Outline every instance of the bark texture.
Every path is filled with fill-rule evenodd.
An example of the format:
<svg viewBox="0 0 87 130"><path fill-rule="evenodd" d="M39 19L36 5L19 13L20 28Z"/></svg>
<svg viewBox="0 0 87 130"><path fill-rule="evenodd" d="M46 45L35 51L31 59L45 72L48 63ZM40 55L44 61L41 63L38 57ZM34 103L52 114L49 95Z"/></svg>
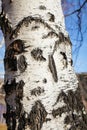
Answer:
<svg viewBox="0 0 87 130"><path fill-rule="evenodd" d="M5 80L4 87L6 94L5 101L6 99L7 111L4 115L9 130L68 130L82 130L84 125L84 130L87 129L86 122L83 121L83 116L85 119L85 116L82 103L80 101L79 90L77 89L78 85L78 82L72 66L71 47L71 43L66 31L64 27L64 21L61 6L61 0L25 0L3 0L2 5L3 9L1 14L2 28L4 35L6 43L6 51L4 60L5 70Z"/></svg>

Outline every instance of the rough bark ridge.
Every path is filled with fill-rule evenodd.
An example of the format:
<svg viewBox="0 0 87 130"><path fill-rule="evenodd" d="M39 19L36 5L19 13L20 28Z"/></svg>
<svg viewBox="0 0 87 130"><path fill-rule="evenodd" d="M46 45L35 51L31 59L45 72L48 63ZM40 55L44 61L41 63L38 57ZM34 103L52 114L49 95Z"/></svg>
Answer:
<svg viewBox="0 0 87 130"><path fill-rule="evenodd" d="M78 84L77 79L74 73L72 65L71 48L71 43L67 34L64 28L63 14L61 8L61 0L50 0L36 0L38 1L30 0L15 0L2 0L3 9L1 15L1 20L3 24L2 29L5 37L6 45L6 49L4 61L5 69L5 80L4 87L6 94L5 101L6 99L7 111L4 115L6 119L8 130L51 130L82 130L84 125L84 130L87 129L86 121L82 103L81 104L79 94L77 91Z"/></svg>

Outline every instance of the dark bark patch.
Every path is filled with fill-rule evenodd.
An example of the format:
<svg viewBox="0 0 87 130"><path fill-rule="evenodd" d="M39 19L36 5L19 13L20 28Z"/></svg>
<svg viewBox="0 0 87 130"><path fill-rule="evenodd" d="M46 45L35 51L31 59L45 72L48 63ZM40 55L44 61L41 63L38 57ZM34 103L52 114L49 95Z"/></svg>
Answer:
<svg viewBox="0 0 87 130"><path fill-rule="evenodd" d="M0 15L0 25L1 29L5 35L6 38L6 35L12 32L13 31L11 25L10 21L9 21L7 17L6 19L6 14L4 14L3 9Z"/></svg>
<svg viewBox="0 0 87 130"><path fill-rule="evenodd" d="M47 84L45 83L47 83L47 79L45 77L43 80L43 83Z"/></svg>
<svg viewBox="0 0 87 130"><path fill-rule="evenodd" d="M48 122L52 120L50 118L46 118L46 122Z"/></svg>
<svg viewBox="0 0 87 130"><path fill-rule="evenodd" d="M44 94L44 89L40 87L38 87L32 90L31 91L31 95L40 96L43 92Z"/></svg>
<svg viewBox="0 0 87 130"><path fill-rule="evenodd" d="M62 114L63 113L68 112L68 108L65 106L62 107L52 111L52 114L55 119L56 117L57 116L61 116Z"/></svg>
<svg viewBox="0 0 87 130"><path fill-rule="evenodd" d="M65 60L64 67L67 67L68 63L67 61L67 57L65 53L66 52L61 52L59 53L63 56L63 60Z"/></svg>
<svg viewBox="0 0 87 130"><path fill-rule="evenodd" d="M26 69L27 67L27 64L26 59L24 55L21 55L18 60L17 65L18 63L18 68L22 74Z"/></svg>
<svg viewBox="0 0 87 130"><path fill-rule="evenodd" d="M16 91L17 97L18 98L22 100L23 96L23 87L25 84L23 80L19 81L19 82L16 87Z"/></svg>
<svg viewBox="0 0 87 130"><path fill-rule="evenodd" d="M31 52L31 55L34 59L38 61L38 60L41 61L46 61L46 58L43 57L43 51L41 49L37 48L35 50L34 48Z"/></svg>
<svg viewBox="0 0 87 130"><path fill-rule="evenodd" d="M84 107L82 103L80 92L80 89L79 88L75 91L70 90L66 93L62 91L59 95L55 104L59 101L62 101L63 100L66 105L62 107L52 111L52 113L54 117L59 116L63 115L61 114L63 113L67 113L67 115L64 120L64 123L71 126L69 130L79 130L77 129L82 130L84 129L85 130L87 129L87 114L85 113L84 112Z"/></svg>
<svg viewBox="0 0 87 130"><path fill-rule="evenodd" d="M3 114L3 116L6 120L7 128L9 130L15 130L16 128L16 116L15 112L9 112L11 113L7 112L6 114Z"/></svg>
<svg viewBox="0 0 87 130"><path fill-rule="evenodd" d="M14 0L9 0L10 5L13 1Z"/></svg>
<svg viewBox="0 0 87 130"><path fill-rule="evenodd" d="M58 82L58 79L56 67L54 59L52 55L49 55L49 68L52 74L53 78L55 82Z"/></svg>
<svg viewBox="0 0 87 130"><path fill-rule="evenodd" d="M56 21L55 20L55 18L54 14L53 14L49 12L48 13L49 17L49 21L52 22Z"/></svg>
<svg viewBox="0 0 87 130"><path fill-rule="evenodd" d="M41 129L43 124L46 120L47 113L42 103L40 102L42 101L36 101L34 106L33 106L28 118L28 123L30 127L31 130L40 130Z"/></svg>
<svg viewBox="0 0 87 130"><path fill-rule="evenodd" d="M29 100L30 100L28 96L26 97L28 101Z"/></svg>
<svg viewBox="0 0 87 130"><path fill-rule="evenodd" d="M34 26L30 29L33 31L34 31L40 28L40 26L36 26L38 25Z"/></svg>
<svg viewBox="0 0 87 130"><path fill-rule="evenodd" d="M49 38L58 37L58 33L57 35L54 31L50 31L47 35L43 35L42 39Z"/></svg>
<svg viewBox="0 0 87 130"><path fill-rule="evenodd" d="M6 114L3 114L3 115L6 120L6 122L8 130L15 130L17 126L18 126L18 128L19 126L18 130L20 130L22 129L19 129L21 127L19 127L20 125L20 123L23 128L24 128L24 124L25 125L23 121L26 119L22 117L24 117L24 112L22 103L20 101L22 100L23 96L23 87L25 84L23 80L21 80L17 83L15 79L14 79L10 81L7 81L3 86L6 94L5 98L6 104ZM19 124L19 125L17 123L17 119ZM22 125L21 123L19 122L22 122Z"/></svg>
<svg viewBox="0 0 87 130"><path fill-rule="evenodd" d="M18 39L14 41L8 46L8 47L6 51L6 56L5 54L6 58L8 55L9 57L14 54L15 55L20 54L24 52L28 52L24 49L28 47L25 47L24 42L23 40Z"/></svg>
<svg viewBox="0 0 87 130"><path fill-rule="evenodd" d="M28 114L25 112L23 112L20 117L18 121L19 122L18 126L18 130L25 130L26 124L27 126L27 120L28 122L26 115Z"/></svg>
<svg viewBox="0 0 87 130"><path fill-rule="evenodd" d="M41 10L46 10L46 7L44 5L40 5L39 8Z"/></svg>
<svg viewBox="0 0 87 130"><path fill-rule="evenodd" d="M4 58L4 64L5 70L16 71L17 71L17 59L14 55L13 57Z"/></svg>
<svg viewBox="0 0 87 130"><path fill-rule="evenodd" d="M59 40L60 42L64 42L65 41L64 34L61 32L59 32Z"/></svg>
<svg viewBox="0 0 87 130"><path fill-rule="evenodd" d="M72 58L70 62L71 66L73 65L73 61Z"/></svg>
<svg viewBox="0 0 87 130"><path fill-rule="evenodd" d="M16 82L14 78L11 82L10 84L8 80L3 86L4 89L6 94L7 95L11 93L12 93L12 90L13 92L16 88L17 83Z"/></svg>
<svg viewBox="0 0 87 130"><path fill-rule="evenodd" d="M63 36L65 35L61 32L59 32L59 41L60 43L63 42L66 44L67 41L67 44L73 45L72 44L69 37Z"/></svg>

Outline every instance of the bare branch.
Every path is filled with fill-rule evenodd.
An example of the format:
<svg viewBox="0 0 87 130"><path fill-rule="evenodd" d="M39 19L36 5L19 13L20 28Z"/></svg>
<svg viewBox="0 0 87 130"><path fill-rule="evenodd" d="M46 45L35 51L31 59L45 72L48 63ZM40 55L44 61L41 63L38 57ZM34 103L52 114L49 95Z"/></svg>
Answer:
<svg viewBox="0 0 87 130"><path fill-rule="evenodd" d="M86 4L87 0L85 0L81 6L79 6L81 7L68 14L64 15L66 17L72 15L77 12L79 13L84 6Z"/></svg>

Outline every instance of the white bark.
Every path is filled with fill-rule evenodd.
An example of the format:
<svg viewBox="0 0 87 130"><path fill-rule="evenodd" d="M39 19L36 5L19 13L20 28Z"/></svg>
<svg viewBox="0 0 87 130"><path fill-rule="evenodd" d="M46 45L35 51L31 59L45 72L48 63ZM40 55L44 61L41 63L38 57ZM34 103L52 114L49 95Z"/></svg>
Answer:
<svg viewBox="0 0 87 130"><path fill-rule="evenodd" d="M14 29L19 28L18 24L21 20L22 22L21 27L17 31L17 36L14 32L11 39L9 39L10 33L6 35L5 42L6 40L6 47L7 47L15 40L20 39L24 41L25 41L25 47L29 46L30 47L26 48L27 52L26 53L22 53L18 55L15 55L17 59L18 60L21 55L24 55L26 59L27 65L27 66L26 70L22 73L20 71L20 67L19 69L17 64L17 71L10 71L10 69L6 69L5 78L6 81L8 81L8 84L11 84L12 79L16 78L16 80L17 84L20 80L23 80L25 84L23 88L23 100L21 100L22 105L23 103L23 108L26 113L30 114L32 110L32 108L35 104L35 102L40 101L43 105L47 114L47 115L46 119L50 118L50 121L44 122L43 123L41 127L41 130L67 130L72 126L64 124L64 120L65 118L68 114L68 112L63 113L60 117L59 115L54 118L52 114L52 111L58 108L62 107L66 105L63 100L58 100L60 101L56 102L59 94L63 91L67 94L70 89L74 92L77 88L78 84L76 76L71 65L71 58L72 60L71 51L71 44L69 41L67 32L65 30L64 19L61 6L61 0L35 0L37 1L31 0L13 0L13 2L9 4L9 0L3 0L3 2L4 10L8 19L11 23L12 28ZM13 107L13 111L14 110L16 109L15 98L15 91L13 94L7 97L7 101L9 105ZM42 53L40 53L40 57L38 58L37 50L40 51L42 50ZM25 129L29 130L35 130L33 129L29 126ZM65 35L63 36L59 36L61 31ZM24 24L23 20L25 18L24 17L27 19ZM39 127L34 129L37 130L39 130ZM36 50L36 54L34 55L33 54ZM37 119L37 123L38 121L40 119ZM64 55L66 56L64 59ZM52 69L54 70L50 70L50 68ZM33 56L36 56L36 60L35 57ZM67 38L68 40L65 39Z"/></svg>

